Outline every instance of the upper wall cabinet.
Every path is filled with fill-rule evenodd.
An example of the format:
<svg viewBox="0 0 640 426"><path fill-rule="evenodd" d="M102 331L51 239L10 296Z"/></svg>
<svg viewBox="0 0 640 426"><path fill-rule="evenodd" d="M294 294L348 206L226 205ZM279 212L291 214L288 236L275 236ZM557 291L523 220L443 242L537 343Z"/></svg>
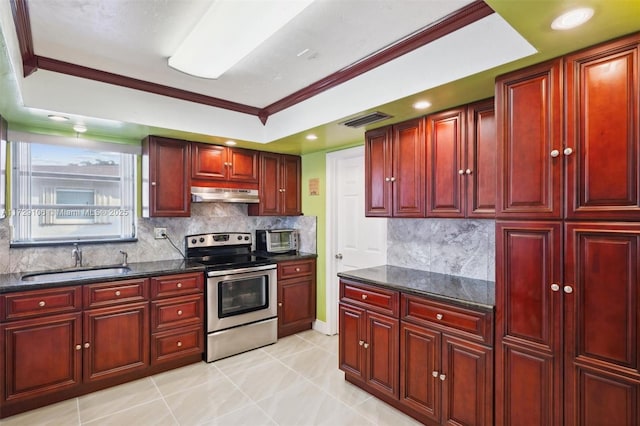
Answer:
<svg viewBox="0 0 640 426"><path fill-rule="evenodd" d="M625 38L499 77L496 82L496 100L499 113L497 118L499 133L499 189L498 217L506 219L586 219L637 220L640 216L640 141L638 125L640 34Z"/></svg>
<svg viewBox="0 0 640 426"><path fill-rule="evenodd" d="M368 131L365 136L365 215L372 217L425 217L425 160L424 117L382 128Z"/></svg>
<svg viewBox="0 0 640 426"><path fill-rule="evenodd" d="M294 216L302 214L301 207L301 158L297 156L264 152L260 152L259 171L259 203L248 205L248 213L252 215L273 216Z"/></svg>
<svg viewBox="0 0 640 426"><path fill-rule="evenodd" d="M190 143L185 141L153 136L149 136L143 140L143 217L179 217L190 216Z"/></svg>
<svg viewBox="0 0 640 426"><path fill-rule="evenodd" d="M7 122L0 116L0 219L4 218L6 214L5 210L6 206L6 181L7 137Z"/></svg>
<svg viewBox="0 0 640 426"><path fill-rule="evenodd" d="M191 176L194 185L198 186L198 181L224 181L229 183L240 182L254 184L253 187L257 188L258 184L258 161L259 151L198 143L191 143Z"/></svg>
<svg viewBox="0 0 640 426"><path fill-rule="evenodd" d="M467 105L467 134L465 158L465 162L458 172L460 176L464 175L466 199L466 216L476 218L495 218L496 192L496 165L497 133L494 103L494 98Z"/></svg>

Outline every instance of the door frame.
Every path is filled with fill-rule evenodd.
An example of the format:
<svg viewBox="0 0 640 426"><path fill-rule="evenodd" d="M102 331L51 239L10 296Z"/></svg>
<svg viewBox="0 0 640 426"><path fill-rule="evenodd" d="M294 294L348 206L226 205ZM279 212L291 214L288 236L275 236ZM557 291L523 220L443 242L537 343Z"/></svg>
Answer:
<svg viewBox="0 0 640 426"><path fill-rule="evenodd" d="M338 334L338 307L337 303L339 286L336 278L337 272L337 265L335 259L335 246L337 239L336 233L337 229L336 225L337 221L335 205L336 204L335 197L338 192L337 187L339 183L336 178L337 174L337 164L338 160L355 156L359 154L364 158L364 145L328 153L326 154L326 184L327 188L326 207L326 217L325 254L326 262L325 301L326 333L330 335Z"/></svg>

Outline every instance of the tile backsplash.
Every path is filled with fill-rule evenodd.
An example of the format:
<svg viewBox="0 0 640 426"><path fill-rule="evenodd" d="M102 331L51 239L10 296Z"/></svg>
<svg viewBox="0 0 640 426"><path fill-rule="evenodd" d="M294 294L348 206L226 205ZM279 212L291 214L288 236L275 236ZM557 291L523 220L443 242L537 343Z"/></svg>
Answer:
<svg viewBox="0 0 640 426"><path fill-rule="evenodd" d="M495 221L491 220L439 219L393 219L387 221L387 263L391 265L491 281L495 281Z"/></svg>
<svg viewBox="0 0 640 426"><path fill-rule="evenodd" d="M93 266L115 264L121 261L120 250L126 251L130 263L174 259L180 259L181 255L167 240L154 238L153 227L166 227L169 238L184 252L184 235L211 232L252 232L256 229L293 228L300 230L300 252L316 253L316 216L266 217L248 216L246 204L216 203L198 203L192 205L191 217L179 218L138 218L138 241L129 243L81 244L84 265ZM10 234L10 218L0 220L0 273L23 272L73 267L70 245L45 247L9 248Z"/></svg>

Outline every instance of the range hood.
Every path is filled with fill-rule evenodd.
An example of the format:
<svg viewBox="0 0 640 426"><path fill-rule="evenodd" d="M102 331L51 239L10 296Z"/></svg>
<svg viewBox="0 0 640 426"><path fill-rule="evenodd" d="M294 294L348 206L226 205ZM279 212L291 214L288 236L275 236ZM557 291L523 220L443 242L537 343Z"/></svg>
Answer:
<svg viewBox="0 0 640 426"><path fill-rule="evenodd" d="M192 202L216 202L239 203L259 203L258 190L256 189L226 188L218 187L203 187L191 186L191 194Z"/></svg>

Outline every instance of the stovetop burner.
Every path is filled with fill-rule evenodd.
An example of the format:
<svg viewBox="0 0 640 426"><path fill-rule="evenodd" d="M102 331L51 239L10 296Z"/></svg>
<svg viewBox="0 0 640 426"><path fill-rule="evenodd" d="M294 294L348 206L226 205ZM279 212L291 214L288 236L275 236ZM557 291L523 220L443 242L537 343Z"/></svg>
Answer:
<svg viewBox="0 0 640 426"><path fill-rule="evenodd" d="M202 265L206 266L207 270L219 270L267 265L276 263L267 257L256 255L251 253L252 240L252 233L237 233L217 233L190 235L185 237L185 243L187 263L191 265Z"/></svg>

